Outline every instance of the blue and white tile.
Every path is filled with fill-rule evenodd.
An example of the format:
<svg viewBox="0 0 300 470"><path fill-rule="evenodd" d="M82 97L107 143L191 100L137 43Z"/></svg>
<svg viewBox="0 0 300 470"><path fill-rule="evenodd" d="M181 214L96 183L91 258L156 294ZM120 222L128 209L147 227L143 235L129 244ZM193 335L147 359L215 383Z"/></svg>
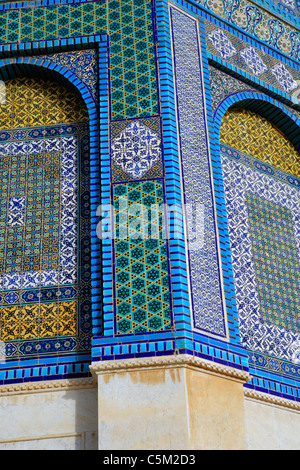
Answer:
<svg viewBox="0 0 300 470"><path fill-rule="evenodd" d="M286 93L290 93L296 89L299 85L287 68L282 64L278 64L275 66L270 70L272 74L275 78L280 86Z"/></svg>
<svg viewBox="0 0 300 470"><path fill-rule="evenodd" d="M199 207L203 212L205 223L202 239L203 243L198 245L193 249L189 250L190 274L194 321L194 326L222 337L226 336L226 332L222 294L220 286L220 276L212 191L210 182L209 151L207 137L205 106L204 102L200 51L198 47L199 41L197 23L194 19L172 8L172 23L174 42L174 50L176 69L176 80L179 126L181 141L181 153L183 180L185 193L185 203Z"/></svg>
<svg viewBox="0 0 300 470"><path fill-rule="evenodd" d="M251 71L251 72L257 76L259 76L268 71L268 68L256 50L252 47L248 47L239 52L241 53L240 54L243 59L248 67Z"/></svg>
<svg viewBox="0 0 300 470"><path fill-rule="evenodd" d="M111 146L112 162L122 168L123 171L135 179L141 178L161 157L161 141L159 135L139 121L133 121L130 125L125 128L118 136L113 139Z"/></svg>
<svg viewBox="0 0 300 470"><path fill-rule="evenodd" d="M236 289L236 295L240 326L241 341L245 348L291 361L292 353L291 346L296 341L300 341L300 334L269 323L261 322L259 300L256 285L255 270L253 261L245 191L250 191L270 201L288 208L292 214L295 231L295 240L297 244L298 252L300 252L300 241L296 234L300 234L300 191L274 178L270 177L229 158L222 154L222 164L229 234L232 253L232 260Z"/></svg>
<svg viewBox="0 0 300 470"><path fill-rule="evenodd" d="M209 33L207 37L213 46L219 53L223 59L227 59L237 54L237 51L229 39L225 34L222 29L218 29Z"/></svg>

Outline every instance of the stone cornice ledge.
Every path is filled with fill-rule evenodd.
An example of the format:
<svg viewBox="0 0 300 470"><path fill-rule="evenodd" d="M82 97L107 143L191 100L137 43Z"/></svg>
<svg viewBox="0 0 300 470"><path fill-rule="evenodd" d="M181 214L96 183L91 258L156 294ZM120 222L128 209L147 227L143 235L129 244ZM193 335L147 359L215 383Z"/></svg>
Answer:
<svg viewBox="0 0 300 470"><path fill-rule="evenodd" d="M270 394L265 393L245 387L244 390L244 396L247 398L252 399L258 401L265 402L266 404L275 405L285 408L291 409L296 411L300 411L300 403L299 401L295 401L283 398Z"/></svg>
<svg viewBox="0 0 300 470"><path fill-rule="evenodd" d="M16 384L6 385L0 385L0 397L7 395L20 394L24 393L26 394L42 392L47 392L63 390L85 389L90 388L96 388L96 381L92 378L84 378L80 379L64 379L44 381L25 382Z"/></svg>
<svg viewBox="0 0 300 470"><path fill-rule="evenodd" d="M193 356L183 354L181 355L160 356L145 358L138 358L119 360L99 361L94 363L90 366L90 370L93 375L107 374L117 372L124 372L159 369L163 368L165 369L169 368L184 367L191 368L207 372L216 375L226 377L245 383L251 380L251 376L248 372Z"/></svg>

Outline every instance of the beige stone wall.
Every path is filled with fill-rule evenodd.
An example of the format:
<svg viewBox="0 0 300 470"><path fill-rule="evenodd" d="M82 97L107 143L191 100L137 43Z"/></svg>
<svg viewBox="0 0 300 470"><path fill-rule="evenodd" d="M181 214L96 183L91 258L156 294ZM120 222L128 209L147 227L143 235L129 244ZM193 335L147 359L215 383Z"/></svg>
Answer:
<svg viewBox="0 0 300 470"><path fill-rule="evenodd" d="M290 408L292 404L287 401L285 405L276 403L276 400L272 400L271 396L264 396L262 399L245 397L246 427L247 450L300 450L300 403L297 409Z"/></svg>
<svg viewBox="0 0 300 470"><path fill-rule="evenodd" d="M203 371L186 369L186 378L187 400L189 414L190 444L190 449L213 450L227 450L231 449L240 450L244 449L246 444L244 403L243 386L240 382L230 377L217 375Z"/></svg>
<svg viewBox="0 0 300 470"><path fill-rule="evenodd" d="M79 450L83 449L90 450L97 449L97 430L98 426L97 407L97 388L89 381L63 381L39 383L8 387L0 387L0 450Z"/></svg>
<svg viewBox="0 0 300 470"><path fill-rule="evenodd" d="M148 360L137 360L94 364L93 368L98 380L99 449L125 449L129 450L140 449L164 450L233 449L244 449L246 445L243 384L247 378L228 368L224 368L188 356L179 357L173 356L165 358L152 358Z"/></svg>

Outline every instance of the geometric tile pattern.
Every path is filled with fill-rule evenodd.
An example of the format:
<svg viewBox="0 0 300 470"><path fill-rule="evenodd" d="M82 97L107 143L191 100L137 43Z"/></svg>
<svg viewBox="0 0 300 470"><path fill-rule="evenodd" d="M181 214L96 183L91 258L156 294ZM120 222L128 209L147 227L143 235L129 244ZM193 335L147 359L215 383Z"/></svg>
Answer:
<svg viewBox="0 0 300 470"><path fill-rule="evenodd" d="M111 102L111 116L113 120L146 116L158 114L158 108L155 57L152 26L152 12L151 1L139 0L127 0L123 2L113 0L108 2L108 24L110 43L110 52Z"/></svg>
<svg viewBox="0 0 300 470"><path fill-rule="evenodd" d="M293 222L290 210L282 206L269 201L253 193L246 192L247 211L252 243L251 242L260 307L261 320L300 333L300 268L297 249L295 241Z"/></svg>
<svg viewBox="0 0 300 470"><path fill-rule="evenodd" d="M118 167L133 179L139 179L145 176L150 169L161 160L161 144L159 135L139 121L131 121L127 127L118 135L112 140L111 148L112 152L112 164Z"/></svg>
<svg viewBox="0 0 300 470"><path fill-rule="evenodd" d="M0 15L0 42L5 43L37 41L68 37L91 35L101 31L105 33L106 23L106 4L102 2L89 2L80 4L49 5L38 8L26 8L18 10L2 11Z"/></svg>
<svg viewBox="0 0 300 470"><path fill-rule="evenodd" d="M162 181L158 180L135 182L119 184L114 186L115 230L115 268L116 312L116 334L123 334L162 331L171 328L169 289L169 278L167 248L164 217Z"/></svg>
<svg viewBox="0 0 300 470"><path fill-rule="evenodd" d="M146 116L158 114L158 104L156 71L152 24L152 8L151 1L143 0L126 0L122 2L112 0L107 3L103 2L88 2L75 4L51 5L40 7L24 8L7 11L0 11L0 44L57 39L72 37L88 36L98 34L109 34L110 54L111 115L112 119L120 119Z"/></svg>
<svg viewBox="0 0 300 470"><path fill-rule="evenodd" d="M235 109L226 112L223 117L220 132L220 142L239 151L252 156L252 157L275 167L296 177L300 177L300 173L299 160L300 156L290 141L281 133L276 128L270 121L248 110Z"/></svg>

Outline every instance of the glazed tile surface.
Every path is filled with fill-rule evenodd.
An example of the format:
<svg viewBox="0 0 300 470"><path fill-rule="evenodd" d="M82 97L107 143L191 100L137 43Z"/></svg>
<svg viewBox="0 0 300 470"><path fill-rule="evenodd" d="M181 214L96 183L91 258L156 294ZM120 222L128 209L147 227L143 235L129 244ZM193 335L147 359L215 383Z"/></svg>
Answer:
<svg viewBox="0 0 300 470"><path fill-rule="evenodd" d="M241 141L248 142L248 135L254 130L250 124L245 135L243 125L239 127L235 121L236 117L235 113L229 113L224 123L225 127L231 122L234 127L235 138L231 147L221 143L221 152L227 212L238 308L242 341L247 349L275 356L282 360L292 360L293 346L300 339L298 298L299 258L299 206L298 155L290 143L266 121L265 125L269 126L269 132L265 133L264 124L254 126L265 141L265 151L260 154L251 150L251 143L247 146L248 154L241 150ZM246 111L243 114L243 123L247 122L247 117L261 123L262 118ZM258 141L258 147L262 148L262 142ZM225 136L223 132L221 141ZM229 114L233 117L232 122Z"/></svg>
<svg viewBox="0 0 300 470"><path fill-rule="evenodd" d="M168 253L167 247L162 184L160 180L147 181L115 185L114 190L115 224L116 237L115 242L116 314L116 334L152 332L170 329L171 325L169 282Z"/></svg>

